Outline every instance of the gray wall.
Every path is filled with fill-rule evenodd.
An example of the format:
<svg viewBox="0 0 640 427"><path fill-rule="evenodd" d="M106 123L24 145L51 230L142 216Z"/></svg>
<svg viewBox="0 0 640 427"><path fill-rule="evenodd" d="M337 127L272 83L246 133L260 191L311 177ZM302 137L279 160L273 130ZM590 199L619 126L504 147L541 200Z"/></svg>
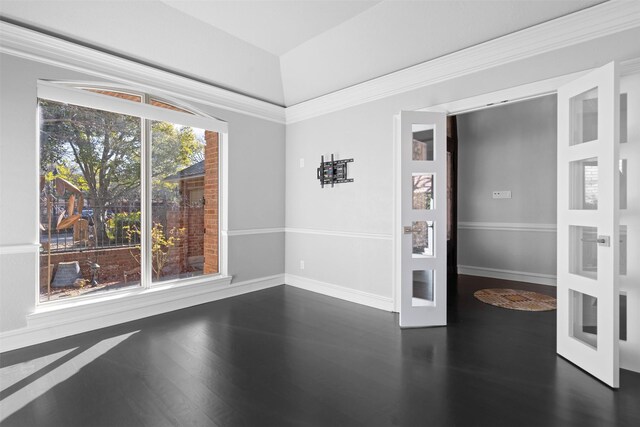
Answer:
<svg viewBox="0 0 640 427"><path fill-rule="evenodd" d="M37 256L32 253L18 253L11 247L38 243L38 183L36 134L37 79L45 79L97 81L94 77L2 54L0 61L2 68L0 75L0 320L0 331L8 331L26 326L26 316L35 309L37 276ZM272 166L281 164L284 156L285 125L204 105L195 106L229 123L229 230L242 230L284 227L284 169ZM249 280L284 273L284 232L277 233L229 236L229 274L233 276L234 282Z"/></svg>
<svg viewBox="0 0 640 427"><path fill-rule="evenodd" d="M620 60L640 57L639 30L632 30L596 40L561 49L447 81L287 125L286 156L286 228L303 229L294 233L287 232L285 269L287 274L335 285L347 292L363 292L387 298L393 297L393 243L391 239L393 228L393 116L402 110L414 110L472 97L602 65L614 59ZM507 246L511 258L504 260L505 264L490 264L484 258L473 261L498 268L526 271L535 267L516 263L539 256L534 266L546 274L555 274L554 260L534 247L554 248L555 234L549 231L527 239L531 242L536 239L541 241L529 246L512 240ZM355 182L321 190L315 176L315 169L321 155L335 154L340 158L355 158L351 172ZM536 200L530 198L524 205L513 207L523 222L555 223L552 201L536 205ZM510 213L500 213L495 216L482 213L486 209L474 201L473 209L479 209L476 221L493 222L515 221ZM501 158L521 156L526 168L519 164L520 171L530 169L537 157L526 157L524 152L511 151ZM555 194L548 175L543 185ZM479 247L486 239L477 234L475 247ZM512 188L515 197L522 197L520 189ZM305 269L301 269L299 262L304 255ZM494 233L494 239L505 239L504 232L500 236ZM505 190L510 188L493 188L493 181L487 189ZM298 166L301 158L305 159L305 167ZM340 257L333 253L334 248L339 248ZM467 253L461 253L462 260L468 259ZM492 254L491 261L500 257ZM356 275L355 271L368 273ZM514 147L508 150L522 150Z"/></svg>
<svg viewBox="0 0 640 427"><path fill-rule="evenodd" d="M458 119L459 153L458 162L459 168L458 219L461 223L458 244L458 265L531 273L554 275L556 270L556 236L554 232L535 230L538 224L556 224L556 202L557 108L556 95L544 97L459 115ZM492 199L493 190L511 190L512 199ZM525 230L500 230L490 223L516 224Z"/></svg>

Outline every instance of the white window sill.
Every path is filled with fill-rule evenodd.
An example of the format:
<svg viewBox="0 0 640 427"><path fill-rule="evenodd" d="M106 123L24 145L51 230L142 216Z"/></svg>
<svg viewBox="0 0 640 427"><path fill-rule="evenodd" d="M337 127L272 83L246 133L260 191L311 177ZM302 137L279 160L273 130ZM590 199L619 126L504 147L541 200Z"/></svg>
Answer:
<svg viewBox="0 0 640 427"><path fill-rule="evenodd" d="M38 304L33 313L27 316L28 323L32 324L63 312L71 312L81 315L86 311L98 314L117 311L123 311L162 303L173 298L182 299L223 289L229 286L231 282L231 276L213 275L185 279L178 279L165 282L146 288L141 287L109 291L102 295L86 297L79 296L71 300L48 302Z"/></svg>

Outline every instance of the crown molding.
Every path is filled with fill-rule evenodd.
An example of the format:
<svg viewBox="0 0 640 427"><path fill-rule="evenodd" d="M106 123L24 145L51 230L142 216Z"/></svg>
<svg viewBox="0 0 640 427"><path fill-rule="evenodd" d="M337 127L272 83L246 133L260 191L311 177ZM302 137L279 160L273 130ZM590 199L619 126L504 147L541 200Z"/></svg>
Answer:
<svg viewBox="0 0 640 427"><path fill-rule="evenodd" d="M136 87L158 95L162 94L188 101L196 102L279 123L285 123L285 112L283 107L197 81L127 59L64 40L2 21L0 21L0 53L7 54L87 74L114 82Z"/></svg>
<svg viewBox="0 0 640 427"><path fill-rule="evenodd" d="M502 65L635 28L640 27L640 1L611 0L610 1L477 45L371 80L286 108L286 124L293 123L435 84L490 68Z"/></svg>
<svg viewBox="0 0 640 427"><path fill-rule="evenodd" d="M624 61L619 65L621 65L620 70L621 75L625 76L637 73L640 73L640 58Z"/></svg>

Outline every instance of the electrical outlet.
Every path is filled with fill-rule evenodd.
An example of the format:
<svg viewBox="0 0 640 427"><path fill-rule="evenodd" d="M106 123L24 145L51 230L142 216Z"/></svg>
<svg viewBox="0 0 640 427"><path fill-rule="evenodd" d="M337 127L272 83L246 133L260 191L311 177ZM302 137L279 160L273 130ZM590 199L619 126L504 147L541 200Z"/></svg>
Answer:
<svg viewBox="0 0 640 427"><path fill-rule="evenodd" d="M512 198L511 191L507 191L503 190L504 191L493 191L492 194L492 198L495 199L510 199Z"/></svg>
<svg viewBox="0 0 640 427"><path fill-rule="evenodd" d="M305 268L305 262L304 260L300 260L300 270L304 270Z"/></svg>
<svg viewBox="0 0 640 427"><path fill-rule="evenodd" d="M299 166L300 168L304 168L304 164L305 164L304 158L300 158L299 161Z"/></svg>

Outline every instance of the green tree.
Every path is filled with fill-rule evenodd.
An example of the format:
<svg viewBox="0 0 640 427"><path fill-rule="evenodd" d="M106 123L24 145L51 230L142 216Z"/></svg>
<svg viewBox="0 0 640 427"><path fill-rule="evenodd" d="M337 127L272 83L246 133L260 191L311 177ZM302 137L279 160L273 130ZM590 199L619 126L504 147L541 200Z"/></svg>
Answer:
<svg viewBox="0 0 640 427"><path fill-rule="evenodd" d="M105 211L111 206L128 202L140 202L141 158L141 119L137 117L45 100L40 100L41 124L40 128L41 170L43 175L50 177L53 169L84 191L92 206L99 239L105 239ZM165 177L190 165L195 158L202 155L203 146L191 128L175 126L165 122L152 122L152 172L154 187L170 189L170 184L163 181Z"/></svg>
<svg viewBox="0 0 640 427"><path fill-rule="evenodd" d="M152 184L153 198L168 200L175 197L177 184L164 181L166 177L179 171L202 159L204 146L198 139L192 128L176 126L171 123L154 121L152 125Z"/></svg>
<svg viewBox="0 0 640 427"><path fill-rule="evenodd" d="M43 100L40 104L41 122L40 132L41 156L41 166L45 171L53 166L73 164L79 171L86 182L85 186L88 198L92 204L98 238L104 238L104 214L107 207L115 200L139 199L140 175L140 119L131 116Z"/></svg>

